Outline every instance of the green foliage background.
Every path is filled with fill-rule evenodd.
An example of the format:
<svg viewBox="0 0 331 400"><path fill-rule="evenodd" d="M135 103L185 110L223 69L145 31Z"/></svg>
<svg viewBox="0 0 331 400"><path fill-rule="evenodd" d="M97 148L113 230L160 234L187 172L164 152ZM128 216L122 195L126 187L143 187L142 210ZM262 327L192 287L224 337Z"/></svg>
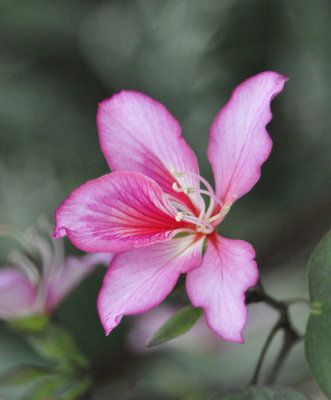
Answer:
<svg viewBox="0 0 331 400"><path fill-rule="evenodd" d="M235 86L249 76L264 70L274 70L290 77L283 93L273 101L274 119L268 128L274 143L272 154L262 169L262 179L251 192L235 205L219 230L230 237L245 239L254 245L263 279L274 294L280 297L305 294L305 266L309 253L328 228L330 217L330 193L327 183L329 178L331 78L330 27L331 3L327 0L103 0L55 0L1 0L0 5L0 190L1 194L0 223L12 224L23 229L34 224L39 215L46 215L52 222L54 211L64 198L79 185L109 171L99 147L95 118L98 102L123 88L141 91L164 103L182 125L184 136L197 154L202 174L212 180L206 156L209 128L218 111L226 102ZM194 400L218 391L244 386L251 373L267 327L276 318L269 309L252 306L250 319L246 330L246 346L240 346L219 341L205 329L207 345L190 344L191 333L176 341L178 346L161 347L156 351L142 349L137 353L130 348L127 337L140 317L128 319L107 338L103 334L95 309L95 301L104 271L100 269L65 301L57 313L57 318L74 333L78 346L95 363L97 371L108 371L113 378L95 398L124 398L123 393L134 392L134 399L179 399ZM35 355L4 327L0 325L0 369L23 360L35 360ZM311 392L309 372L302 361L302 347L290 359L280 381ZM304 329L308 309L295 307L293 318ZM6 389L0 388L0 398L17 399ZM7 244L0 244L2 261L6 256ZM69 253L78 251L67 243Z"/></svg>

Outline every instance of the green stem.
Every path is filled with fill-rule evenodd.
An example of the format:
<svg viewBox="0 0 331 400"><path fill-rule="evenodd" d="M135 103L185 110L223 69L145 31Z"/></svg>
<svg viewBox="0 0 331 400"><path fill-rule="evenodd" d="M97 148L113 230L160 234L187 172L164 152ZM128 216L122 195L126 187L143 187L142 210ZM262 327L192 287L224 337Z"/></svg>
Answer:
<svg viewBox="0 0 331 400"><path fill-rule="evenodd" d="M278 321L269 334L260 354L253 376L250 382L251 386L257 384L263 362L267 352L277 332L281 329L284 331L284 341L279 353L275 361L271 371L265 383L270 384L274 382L279 372L291 349L301 338L301 337L291 324L288 311L289 306L298 300L298 299L279 301L266 293L262 284L261 279L256 284L256 288L247 293L246 298L246 304L257 302L263 302L265 303L279 312L280 316ZM303 301L307 302L307 299L301 299L298 301Z"/></svg>
<svg viewBox="0 0 331 400"><path fill-rule="evenodd" d="M278 331L280 328L279 324L277 323L273 328L269 334L265 342L260 355L252 378L249 384L249 386L257 384L263 362L268 349L275 335Z"/></svg>
<svg viewBox="0 0 331 400"><path fill-rule="evenodd" d="M270 385L274 383L277 377L293 346L301 339L295 331L285 331L284 334L284 339L283 344L279 353L275 361L271 371L266 381L266 384Z"/></svg>

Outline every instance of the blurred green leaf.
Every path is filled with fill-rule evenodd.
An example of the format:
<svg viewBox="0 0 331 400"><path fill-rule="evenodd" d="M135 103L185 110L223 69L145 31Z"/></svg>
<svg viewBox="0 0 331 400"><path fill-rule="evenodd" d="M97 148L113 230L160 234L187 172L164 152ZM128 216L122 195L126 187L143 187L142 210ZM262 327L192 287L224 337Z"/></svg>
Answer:
<svg viewBox="0 0 331 400"><path fill-rule="evenodd" d="M33 382L33 381L49 375L51 374L50 371L44 368L40 368L33 366L23 366L25 367L16 368L7 372L7 373L1 375L0 379L1 385L10 386L22 385Z"/></svg>
<svg viewBox="0 0 331 400"><path fill-rule="evenodd" d="M187 332L197 321L201 316L203 314L203 310L200 308L195 308L192 306L188 306L176 312L159 330L154 333L148 342L147 346L150 347L166 342L179 336Z"/></svg>
<svg viewBox="0 0 331 400"><path fill-rule="evenodd" d="M87 391L91 384L91 380L88 378L84 378L80 380L67 376L58 375L53 375L39 381L27 395L23 400L44 400L49 399L74 400L79 398L83 393Z"/></svg>
<svg viewBox="0 0 331 400"><path fill-rule="evenodd" d="M16 320L11 321L10 324L14 329L25 332L30 333L39 333L45 331L49 318L47 315L37 315L39 316L35 316L27 317Z"/></svg>
<svg viewBox="0 0 331 400"><path fill-rule="evenodd" d="M228 394L218 399L219 400L308 400L304 396L297 392L289 388L281 387L250 387L250 388Z"/></svg>
<svg viewBox="0 0 331 400"><path fill-rule="evenodd" d="M331 299L330 295L331 291L331 231L329 231L316 248L312 254L308 264L308 280L310 296L312 303L312 311L308 321L305 339L305 347L307 359L312 372L320 387L329 399L331 396Z"/></svg>
<svg viewBox="0 0 331 400"><path fill-rule="evenodd" d="M313 252L309 260L308 265L308 273L309 289L310 297L313 303L320 303L326 305L331 305L330 291L331 285L331 231L329 231L319 243Z"/></svg>
<svg viewBox="0 0 331 400"><path fill-rule="evenodd" d="M29 337L29 341L35 350L43 357L56 362L62 365L70 366L86 367L88 363L87 359L85 358L77 348L71 335L66 331L61 328L52 326L50 327L45 335L35 336Z"/></svg>
<svg viewBox="0 0 331 400"><path fill-rule="evenodd" d="M85 378L82 380L73 382L65 391L61 393L61 399L64 400L74 400L78 398L84 393L88 390L91 385L91 381L89 378Z"/></svg>
<svg viewBox="0 0 331 400"><path fill-rule="evenodd" d="M53 376L43 380L34 387L23 400L41 400L52 399L52 398L56 399L56 395L55 392L59 390L68 383L68 378L61 376Z"/></svg>

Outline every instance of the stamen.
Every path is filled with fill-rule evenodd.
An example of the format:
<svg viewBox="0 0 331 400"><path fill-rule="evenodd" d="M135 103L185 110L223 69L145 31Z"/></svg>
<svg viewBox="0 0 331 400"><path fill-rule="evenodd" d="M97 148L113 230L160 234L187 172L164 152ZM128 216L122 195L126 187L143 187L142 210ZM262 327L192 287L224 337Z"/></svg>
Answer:
<svg viewBox="0 0 331 400"><path fill-rule="evenodd" d="M178 212L175 218L177 222L180 222L186 215L190 215L186 212L181 211L179 212Z"/></svg>
<svg viewBox="0 0 331 400"><path fill-rule="evenodd" d="M207 189L207 191L190 187L184 188L179 188L176 181L172 186L173 190L180 192L184 192L185 194L200 193L208 195L210 198L210 202L207 210L205 213L205 209L201 210L199 218L205 217L207 220L213 212L216 202L223 208L223 203L217 198L213 189L209 183L204 178L197 174L192 172L179 172L172 168L170 170L174 177L182 177L185 175L190 175L196 177L199 181L203 183Z"/></svg>
<svg viewBox="0 0 331 400"><path fill-rule="evenodd" d="M189 216L185 216L185 221L194 223L197 227L197 229L196 227L197 232L201 232L205 234L208 234L213 232L214 231L214 227L211 224L204 220L190 215Z"/></svg>
<svg viewBox="0 0 331 400"><path fill-rule="evenodd" d="M196 178L204 184L211 195L215 196L215 194L211 186L209 183L207 183L209 182L199 175L193 172L187 171L176 171L173 167L169 169L171 170L170 171L174 177L183 177L184 175L188 175L196 177Z"/></svg>
<svg viewBox="0 0 331 400"><path fill-rule="evenodd" d="M175 218L177 222L180 222L182 219L184 222L188 222L194 224L197 228L196 227L197 232L201 232L207 234L214 232L214 228L211 224L204 220L196 217L186 212L178 212L178 213Z"/></svg>
<svg viewBox="0 0 331 400"><path fill-rule="evenodd" d="M220 211L219 213L208 219L207 218L207 222L211 223L227 215L233 203L237 197L237 195L233 195L232 199L225 204L224 205Z"/></svg>
<svg viewBox="0 0 331 400"><path fill-rule="evenodd" d="M182 177L185 175L183 174L185 173L181 172L176 171L173 167L171 168L170 169L171 174L175 177Z"/></svg>
<svg viewBox="0 0 331 400"><path fill-rule="evenodd" d="M186 194L191 194L195 192L196 190L195 188L191 187L184 187L182 188L178 187L178 186L177 182L174 182L172 186L173 190L179 193L182 192L184 192Z"/></svg>
<svg viewBox="0 0 331 400"><path fill-rule="evenodd" d="M182 211L178 212L175 218L178 222L182 220L195 224L197 232L201 232L205 234L213 233L214 229L213 223L226 215L229 211L233 202L238 196L234 195L231 200L225 204L217 198L215 192L211 186L204 178L193 172L181 171L183 172L176 171L173 167L169 170L175 178L179 178L188 175L196 177L200 182L204 184L207 190L191 187L179 187L177 182L173 182L172 189L178 193L192 194L195 193L200 193L211 197L207 211L205 211L205 205L200 211L199 217L193 216L190 212ZM216 215L210 217L213 211L217 202L221 209Z"/></svg>
<svg viewBox="0 0 331 400"><path fill-rule="evenodd" d="M38 269L34 263L27 257L26 257L20 253L16 250L12 250L9 255L9 260L17 267L23 271L31 282L36 284L39 282L40 278L40 273Z"/></svg>
<svg viewBox="0 0 331 400"><path fill-rule="evenodd" d="M214 208L216 201L221 207L222 208L224 206L222 202L215 196L217 195L212 196L210 192L205 190L197 190L197 192L210 196L210 202L209 206L205 215L205 218L208 220Z"/></svg>

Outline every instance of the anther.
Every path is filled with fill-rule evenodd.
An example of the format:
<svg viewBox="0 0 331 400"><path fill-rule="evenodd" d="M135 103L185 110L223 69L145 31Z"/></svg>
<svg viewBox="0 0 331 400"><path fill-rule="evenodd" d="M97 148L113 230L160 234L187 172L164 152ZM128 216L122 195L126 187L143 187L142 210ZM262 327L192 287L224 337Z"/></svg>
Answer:
<svg viewBox="0 0 331 400"><path fill-rule="evenodd" d="M185 173L181 172L176 171L172 166L170 169L171 174L175 177L182 177L185 175L183 174Z"/></svg>
<svg viewBox="0 0 331 400"><path fill-rule="evenodd" d="M179 212L178 212L175 218L177 222L180 222L185 216L190 215L186 212L181 211Z"/></svg>
<svg viewBox="0 0 331 400"><path fill-rule="evenodd" d="M178 186L177 182L174 182L172 186L172 189L177 192L179 193L182 192L186 194L191 194L195 192L195 188L190 187L186 187L182 188L178 187Z"/></svg>

